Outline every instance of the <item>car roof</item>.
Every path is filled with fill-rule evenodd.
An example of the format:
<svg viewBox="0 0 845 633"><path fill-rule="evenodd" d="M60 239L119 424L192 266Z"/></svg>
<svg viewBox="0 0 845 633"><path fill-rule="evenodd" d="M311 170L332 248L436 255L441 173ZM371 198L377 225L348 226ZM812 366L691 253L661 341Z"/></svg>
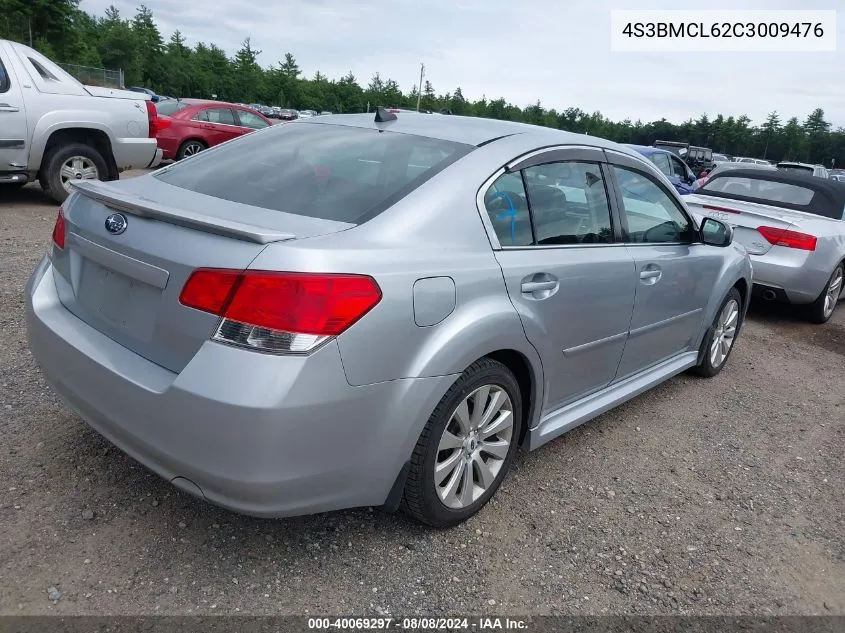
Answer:
<svg viewBox="0 0 845 633"><path fill-rule="evenodd" d="M845 184L831 179L818 178L808 174L774 170L741 168L715 172L705 185L697 190L695 194L716 196L732 199L758 202L767 205L802 211L833 219L841 220L845 211ZM803 205L760 199L756 197L708 190L713 182L726 177L753 179L792 185L812 190L814 194L809 204Z"/></svg>
<svg viewBox="0 0 845 633"><path fill-rule="evenodd" d="M332 114L319 117L299 124L319 125L332 124L363 128L387 130L477 146L507 136L521 134L530 135L537 145L538 149L545 145L557 145L578 144L610 149L625 150L624 146L601 138L559 130L542 126L483 118L452 115L438 116L414 112L410 113L398 112L395 120L375 123L375 113L361 114Z"/></svg>
<svg viewBox="0 0 845 633"><path fill-rule="evenodd" d="M235 103L216 100L210 100L194 98L184 98L178 100L181 102L192 106L203 105L215 105L240 108L253 109L251 106L247 106Z"/></svg>
<svg viewBox="0 0 845 633"><path fill-rule="evenodd" d="M646 156L650 156L654 154L665 154L672 155L677 157L677 155L670 151L660 148L656 148L651 146L647 146L632 144L625 144L625 146L638 152Z"/></svg>

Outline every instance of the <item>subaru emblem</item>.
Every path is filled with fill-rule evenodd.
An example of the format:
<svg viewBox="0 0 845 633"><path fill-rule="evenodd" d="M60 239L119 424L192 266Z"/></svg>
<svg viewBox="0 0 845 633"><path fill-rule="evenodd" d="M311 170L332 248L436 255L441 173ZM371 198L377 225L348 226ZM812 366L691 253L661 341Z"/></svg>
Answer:
<svg viewBox="0 0 845 633"><path fill-rule="evenodd" d="M114 235L118 235L122 233L126 230L128 223L127 219L122 213L115 213L108 216L105 221L105 227L108 232Z"/></svg>

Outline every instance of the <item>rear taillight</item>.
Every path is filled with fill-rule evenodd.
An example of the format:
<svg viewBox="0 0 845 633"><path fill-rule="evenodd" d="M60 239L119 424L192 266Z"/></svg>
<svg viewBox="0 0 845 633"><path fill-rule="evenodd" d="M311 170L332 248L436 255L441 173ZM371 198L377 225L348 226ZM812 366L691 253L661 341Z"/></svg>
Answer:
<svg viewBox="0 0 845 633"><path fill-rule="evenodd" d="M262 351L281 353L302 353L311 351L329 338L341 334L379 303L382 296L379 286L371 277L359 275L273 272L269 271L239 271L216 269L200 269L193 272L181 292L180 302L187 306L223 317L212 339Z"/></svg>
<svg viewBox="0 0 845 633"><path fill-rule="evenodd" d="M165 118L159 117L156 105L150 100L146 100L145 103L148 119L148 138L155 138L159 131L169 126L171 122L169 118Z"/></svg>
<svg viewBox="0 0 845 633"><path fill-rule="evenodd" d="M799 232L773 227L761 226L757 230L770 244L803 250L813 251L816 249L817 239L815 236Z"/></svg>
<svg viewBox="0 0 845 633"><path fill-rule="evenodd" d="M60 208L57 216L52 234L52 239L55 245L60 249L64 249L65 244L66 224L63 212L63 208Z"/></svg>

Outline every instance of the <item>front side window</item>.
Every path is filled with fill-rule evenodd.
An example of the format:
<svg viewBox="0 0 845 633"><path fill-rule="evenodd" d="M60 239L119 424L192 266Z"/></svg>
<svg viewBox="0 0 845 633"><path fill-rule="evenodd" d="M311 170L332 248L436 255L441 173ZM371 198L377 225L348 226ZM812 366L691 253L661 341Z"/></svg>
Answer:
<svg viewBox="0 0 845 633"><path fill-rule="evenodd" d="M251 112L244 110L238 110L238 116L241 126L256 129L262 129L268 127L269 125L263 118Z"/></svg>
<svg viewBox="0 0 845 633"><path fill-rule="evenodd" d="M555 245L608 243L613 242L609 205L604 181L599 163L565 161L525 168L524 175L528 190L528 199L537 245Z"/></svg>
<svg viewBox="0 0 845 633"><path fill-rule="evenodd" d="M694 236L694 231L692 223L669 194L655 182L641 172L613 165L614 172L622 198L622 209L627 225L627 239L629 243L674 243L691 242Z"/></svg>
<svg viewBox="0 0 845 633"><path fill-rule="evenodd" d="M356 224L363 222L388 208L446 167L472 151L472 146L409 134L335 125L297 123L273 126L260 134L247 134L232 142L223 144L166 168L152 176L174 186L229 201L297 215ZM441 151L444 158L418 174L409 170L410 159L416 151ZM232 218L237 219L237 210L231 210Z"/></svg>

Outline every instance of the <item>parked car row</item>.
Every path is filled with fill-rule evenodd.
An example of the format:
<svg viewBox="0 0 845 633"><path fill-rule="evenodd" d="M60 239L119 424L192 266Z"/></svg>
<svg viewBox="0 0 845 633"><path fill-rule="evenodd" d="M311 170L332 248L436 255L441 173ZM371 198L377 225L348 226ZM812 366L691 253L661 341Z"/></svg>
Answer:
<svg viewBox="0 0 845 633"><path fill-rule="evenodd" d="M283 108L276 106L267 106L260 104L236 104L242 107L248 107L260 113L264 116L268 118L284 120L291 120L299 118L306 118L314 116L328 115L333 113L326 111L318 112L314 110L299 110L288 108Z"/></svg>

